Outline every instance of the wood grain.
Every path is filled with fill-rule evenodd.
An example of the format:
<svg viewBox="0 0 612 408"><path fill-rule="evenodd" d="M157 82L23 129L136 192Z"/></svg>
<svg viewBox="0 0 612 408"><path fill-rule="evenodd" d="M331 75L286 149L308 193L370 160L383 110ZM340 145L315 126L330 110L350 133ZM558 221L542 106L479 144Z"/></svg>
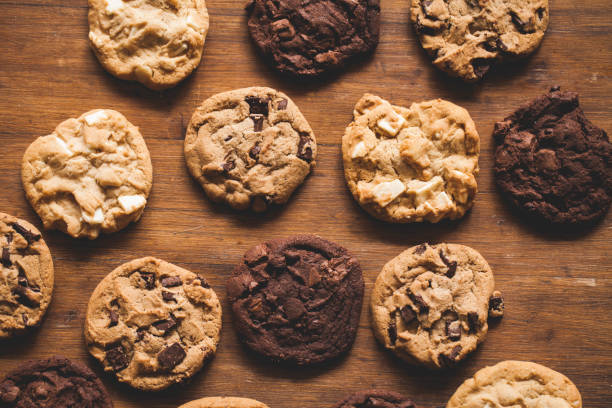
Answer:
<svg viewBox="0 0 612 408"><path fill-rule="evenodd" d="M175 407L194 398L219 395L252 397L267 403L271 408L320 406L327 408L350 391L377 386L407 394L424 406L442 407L458 385L478 369L505 359L532 360L567 374L581 390L586 408L609 407L612 382L612 277L612 216L585 232L569 233L529 224L509 208L497 195L492 178L492 126L519 105L555 84L579 92L584 110L595 124L612 131L612 22L612 3L608 0L551 0L551 25L539 51L527 60L495 70L483 83L471 86L446 78L431 65L408 24L408 0L383 0L381 41L375 55L331 80L308 84L281 79L260 60L247 36L241 0L208 0L211 24L202 64L193 76L175 89L159 93L113 78L102 69L87 46L86 0L0 0L0 210L42 225L26 201L20 182L20 161L27 146L38 136L50 133L60 121L94 108L116 108L141 129L153 157L154 183L150 201L140 222L121 232L92 242L74 240L58 232L45 232L56 266L56 291L43 326L26 337L0 344L0 377L23 361L59 353L85 361L100 375L119 407ZM224 287L225 279L248 247L263 240L296 233L316 233L348 247L361 260L366 282L366 304L375 279L383 264L407 247L424 241L461 243L478 249L493 266L498 286L505 294L507 313L502 322L491 329L487 339L473 356L450 372L434 373L402 365L377 345L369 328L369 315L365 303L356 343L350 354L334 364L315 368L293 369L272 366L248 353L240 344L233 329ZM389 225L370 218L354 203L344 183L339 144L355 103L364 92L373 92L401 105L442 96L469 109L482 138L480 189L474 209L462 221L432 225ZM115 382L87 353L82 336L83 318L88 298L100 279L121 263L145 255L156 256L207 276L224 303L222 341L216 357L189 384L156 394L137 392ZM316 133L320 149L317 169L286 207L261 215L234 212L211 204L187 173L182 152L184 129L195 107L205 98L217 92L254 85L272 86L289 94L300 107Z"/></svg>

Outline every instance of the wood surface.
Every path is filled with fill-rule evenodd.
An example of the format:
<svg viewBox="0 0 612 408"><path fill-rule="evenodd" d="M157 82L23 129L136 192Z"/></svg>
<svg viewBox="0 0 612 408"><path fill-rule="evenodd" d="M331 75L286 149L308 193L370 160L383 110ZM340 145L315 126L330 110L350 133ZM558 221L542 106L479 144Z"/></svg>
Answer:
<svg viewBox="0 0 612 408"><path fill-rule="evenodd" d="M582 394L585 408L610 407L612 394L612 215L585 231L567 232L536 225L521 217L500 198L492 179L493 147L491 136L494 123L554 84L580 92L583 109L594 123L612 132L612 3L608 0L551 0L551 24L541 47L531 58L493 71L481 84L467 85L445 77L432 66L409 25L408 0L382 0L381 41L374 55L333 78L313 83L285 80L276 75L255 52L246 32L246 19L241 0L207 0L212 21L201 66L193 76L174 89L161 93L107 75L88 47L87 2L83 0L0 0L0 210L25 219L41 228L41 222L26 201L20 181L20 161L27 146L38 136L49 134L59 122L94 108L115 108L141 129L151 153L154 170L153 190L141 221L118 233L92 241L76 240L52 230L43 234L54 256L56 277L53 301L41 328L24 337L0 344L0 377L27 359L40 359L57 353L86 362L102 379L118 407L174 407L199 397L223 395L256 398L272 407L329 407L349 392L376 387L404 393L426 407L442 407L460 383L479 369L506 359L532 360L562 372L575 382ZM479 191L474 209L461 221L414 225L391 225L371 219L353 200L345 185L339 144L355 103L364 92L372 92L400 105L440 97L464 106L471 113L481 137ZM279 368L250 354L239 342L231 322L224 282L247 248L261 241L298 233L315 233L348 247L359 259L365 274L366 294L357 340L350 354L333 364L312 368ZM86 350L82 333L84 314L89 297L99 280L123 262L150 254L207 276L221 299L224 311L221 343L216 356L190 383L155 394L134 391L103 372ZM451 371L436 373L404 365L377 344L370 330L367 306L374 280L384 264L407 247L426 241L459 243L475 247L490 262L506 301L506 316L490 329L487 339L471 357ZM190 178L183 160L183 132L196 105L217 92L255 85L271 86L287 93L297 103L315 131L320 151L316 170L285 207L263 215L235 212L209 202L198 184Z"/></svg>

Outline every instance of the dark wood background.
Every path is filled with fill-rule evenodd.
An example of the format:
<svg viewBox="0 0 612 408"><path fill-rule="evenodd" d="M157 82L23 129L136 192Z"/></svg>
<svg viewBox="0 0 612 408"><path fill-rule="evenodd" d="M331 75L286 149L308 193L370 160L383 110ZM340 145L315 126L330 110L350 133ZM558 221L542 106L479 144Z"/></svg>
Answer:
<svg viewBox="0 0 612 408"><path fill-rule="evenodd" d="M609 407L612 394L612 215L584 232L566 232L538 226L524 220L502 201L492 182L492 129L495 122L555 84L580 93L583 108L594 123L612 132L612 3L608 0L551 0L551 25L539 51L527 60L496 70L480 84L468 86L443 76L430 63L409 25L408 0L382 0L381 41L375 55L334 78L310 84L284 80L270 70L255 52L246 31L242 0L208 0L211 25L201 66L193 76L174 89L159 94L112 77L103 70L88 47L87 2L83 0L0 0L0 210L42 225L26 201L20 181L20 161L27 146L38 136L49 134L59 122L94 108L112 108L121 112L142 131L151 153L154 170L153 190L141 221L121 232L92 241L75 240L58 232L43 233L53 255L56 269L54 298L42 327L23 338L0 344L0 377L27 359L38 359L58 353L84 361L100 375L118 407L174 407L198 397L224 395L256 398L272 408L330 406L349 392L376 387L402 392L424 406L442 407L460 383L479 369L506 359L532 360L565 373L580 388L586 408ZM372 219L356 205L345 186L339 144L355 103L364 92L373 92L399 105L440 97L467 107L476 123L482 142L478 196L474 208L462 221L432 225L389 225ZM366 296L356 344L346 358L325 367L292 369L274 366L251 355L240 344L233 329L223 282L247 248L263 240L298 233L315 233L346 246L360 259L366 280ZM103 373L96 361L88 356L82 334L84 313L90 295L100 279L123 262L150 254L207 276L222 300L224 311L222 337L216 357L190 383L155 394L134 391ZM426 241L462 243L480 251L491 265L506 300L506 315L471 358L451 371L436 373L406 366L378 346L370 330L367 305L374 280L384 264L407 247ZM297 103L315 131L320 151L316 170L285 207L263 215L239 213L211 204L186 170L183 157L184 130L196 105L217 92L256 85L270 86L286 92Z"/></svg>

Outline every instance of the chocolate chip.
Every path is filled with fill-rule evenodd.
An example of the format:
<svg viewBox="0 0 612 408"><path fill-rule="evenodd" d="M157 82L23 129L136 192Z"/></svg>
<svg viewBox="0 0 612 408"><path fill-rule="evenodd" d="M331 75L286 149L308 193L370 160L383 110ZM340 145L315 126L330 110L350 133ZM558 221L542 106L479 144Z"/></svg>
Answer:
<svg viewBox="0 0 612 408"><path fill-rule="evenodd" d="M19 224L17 223L13 223L12 226L15 231L24 237L28 243L28 244L32 244L32 243L41 239L41 235L39 234L35 234L25 228Z"/></svg>
<svg viewBox="0 0 612 408"><path fill-rule="evenodd" d="M524 34L530 33L535 31L535 27L530 27L530 21L526 22L522 21L522 19L515 13L511 11L510 13L512 21L515 25L517 27L518 31Z"/></svg>
<svg viewBox="0 0 612 408"><path fill-rule="evenodd" d="M424 253L427 247L427 244L425 243L422 244L416 247L413 253L419 255Z"/></svg>
<svg viewBox="0 0 612 408"><path fill-rule="evenodd" d="M475 312L469 312L467 316L468 324L470 332L471 333L476 333L477 331L480 327L480 323L478 314Z"/></svg>
<svg viewBox="0 0 612 408"><path fill-rule="evenodd" d="M388 335L392 346L395 345L397 338L397 330L395 318L395 314L394 312L391 316L391 320L388 329Z"/></svg>
<svg viewBox="0 0 612 408"><path fill-rule="evenodd" d="M156 329L165 333L169 332L168 331L176 326L176 321L171 316L169 319L158 321L154 323L153 322L153 327L157 328Z"/></svg>
<svg viewBox="0 0 612 408"><path fill-rule="evenodd" d="M439 355L438 360L440 365L443 366L449 366L454 364L456 360L462 349L462 346L458 345L453 348L449 354L450 355L441 354Z"/></svg>
<svg viewBox="0 0 612 408"><path fill-rule="evenodd" d="M109 312L109 316L110 322L109 327L113 327L117 325L119 320L119 316L117 312L116 311L111 309Z"/></svg>
<svg viewBox="0 0 612 408"><path fill-rule="evenodd" d="M254 130L255 132L259 132L262 131L263 127L264 117L261 115L250 115L250 117L254 124Z"/></svg>
<svg viewBox="0 0 612 408"><path fill-rule="evenodd" d="M537 14L539 19L542 20L544 17L545 13L545 9L541 7L542 8L538 8L536 11Z"/></svg>
<svg viewBox="0 0 612 408"><path fill-rule="evenodd" d="M183 349L178 343L175 343L170 346L166 348L158 354L157 359L161 367L166 370L171 370L184 360L186 353Z"/></svg>
<svg viewBox="0 0 612 408"><path fill-rule="evenodd" d="M440 257L446 266L447 266L448 270L446 274L447 277L452 278L455 274L457 267L457 262L455 261L451 261L447 258L442 250L440 250L439 253Z"/></svg>
<svg viewBox="0 0 612 408"><path fill-rule="evenodd" d="M416 314L410 306L407 305L400 309L400 314L402 318L406 323L410 323L416 318Z"/></svg>
<svg viewBox="0 0 612 408"><path fill-rule="evenodd" d="M155 288L156 280L154 273L140 272L140 277L144 280L146 289L151 290Z"/></svg>
<svg viewBox="0 0 612 408"><path fill-rule="evenodd" d="M268 115L268 99L263 99L258 97L250 96L246 96L245 101L250 105L250 114L260 114L266 116Z"/></svg>
<svg viewBox="0 0 612 408"><path fill-rule="evenodd" d="M408 296L419 310L420 313L426 313L429 311L429 307L427 304L420 295L416 295L411 292L408 292Z"/></svg>
<svg viewBox="0 0 612 408"><path fill-rule="evenodd" d="M300 138L298 146L298 152L297 156L301 159L309 163L313 160L313 155L312 148L309 146L305 146L311 141L310 137L304 135L300 135Z"/></svg>
<svg viewBox="0 0 612 408"><path fill-rule="evenodd" d="M503 298L500 292L496 291L492 295L489 300L489 317L502 317L504 313L504 303Z"/></svg>
<svg viewBox="0 0 612 408"><path fill-rule="evenodd" d="M222 167L224 172L227 173L228 173L236 167L235 162L234 160L229 160L223 164Z"/></svg>
<svg viewBox="0 0 612 408"><path fill-rule="evenodd" d="M472 65L474 70L474 74L479 78L482 78L489 71L491 64L490 60L485 59L481 58L477 58L472 61Z"/></svg>
<svg viewBox="0 0 612 408"><path fill-rule="evenodd" d="M225 143L226 142L230 141L233 137L234 136L230 135L225 138L224 139Z"/></svg>
<svg viewBox="0 0 612 408"><path fill-rule="evenodd" d="M284 110L286 109L288 104L288 100L286 99L282 99L278 102L277 107L277 109L280 110Z"/></svg>
<svg viewBox="0 0 612 408"><path fill-rule="evenodd" d="M176 276L169 276L171 277L166 277L161 279L161 285L164 287L174 287L178 286L182 284L180 277Z"/></svg>
<svg viewBox="0 0 612 408"><path fill-rule="evenodd" d="M166 291L162 291L162 297L164 301L174 301L175 299L174 294L171 292Z"/></svg>
<svg viewBox="0 0 612 408"><path fill-rule="evenodd" d="M0 261L2 264L4 266L8 268L8 267L12 266L12 262L10 258L10 251L8 247L4 247L2 250L2 256Z"/></svg>
<svg viewBox="0 0 612 408"><path fill-rule="evenodd" d="M126 368L129 364L129 360L127 355L123 347L119 344L106 351L106 361L109 366L115 371L120 371Z"/></svg>
<svg viewBox="0 0 612 408"><path fill-rule="evenodd" d="M141 341L144 337L145 333L147 330L146 328L142 327L141 327L136 330L137 337L137 341Z"/></svg>
<svg viewBox="0 0 612 408"><path fill-rule="evenodd" d="M446 321L446 335L451 339L449 340L455 341L459 340L461 336L461 324L459 320L454 320L456 321Z"/></svg>
<svg viewBox="0 0 612 408"><path fill-rule="evenodd" d="M261 152L261 148L258 142L250 149L249 154L249 155L253 160L257 160L260 152Z"/></svg>
<svg viewBox="0 0 612 408"><path fill-rule="evenodd" d="M198 275L198 278L200 282L200 285L204 288L208 288L212 287L210 285L205 278L200 275Z"/></svg>
<svg viewBox="0 0 612 408"><path fill-rule="evenodd" d="M7 240L7 244L10 244L13 240L13 235L12 231L10 232L6 235Z"/></svg>
<svg viewBox="0 0 612 408"><path fill-rule="evenodd" d="M12 293L16 298L18 302L27 307L32 308L38 307L40 305L39 301L30 294L28 288L23 286L17 286L13 289Z"/></svg>

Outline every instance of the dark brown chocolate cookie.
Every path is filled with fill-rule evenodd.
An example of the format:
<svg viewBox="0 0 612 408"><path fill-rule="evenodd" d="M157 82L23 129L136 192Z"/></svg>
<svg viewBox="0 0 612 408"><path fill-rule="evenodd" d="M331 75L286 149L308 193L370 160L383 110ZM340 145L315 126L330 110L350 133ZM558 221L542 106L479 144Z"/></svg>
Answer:
<svg viewBox="0 0 612 408"><path fill-rule="evenodd" d="M378 44L379 30L380 0L251 0L247 7L249 15L248 26L251 37L260 50L280 72L305 77L313 77L325 72L343 67L353 57L373 51Z"/></svg>
<svg viewBox="0 0 612 408"><path fill-rule="evenodd" d="M348 350L354 342L362 306L364 284L361 269L357 260L349 254L345 248L316 236L302 235L286 239L270 241L253 247L244 255L243 262L237 266L226 285L237 328L243 341L253 350L275 361L302 365L318 363L331 359Z"/></svg>
<svg viewBox="0 0 612 408"><path fill-rule="evenodd" d="M36 407L43 408L113 408L111 399L98 377L88 368L83 364L60 356L56 356L47 359L28 362L11 372L7 376L0 384L0 408L32 408Z"/></svg>
<svg viewBox="0 0 612 408"><path fill-rule="evenodd" d="M398 393L380 390L366 390L364 391L356 392L335 405L334 408L417 408L414 402Z"/></svg>
<svg viewBox="0 0 612 408"><path fill-rule="evenodd" d="M537 98L530 103L520 108L502 122L497 123L493 135L497 144L495 159L495 171L497 184L515 205L532 215L555 224L572 224L587 223L603 216L609 208L612 198L612 146L605 131L592 124L579 106L578 95L572 92L561 92L559 87L553 87L549 93Z"/></svg>

